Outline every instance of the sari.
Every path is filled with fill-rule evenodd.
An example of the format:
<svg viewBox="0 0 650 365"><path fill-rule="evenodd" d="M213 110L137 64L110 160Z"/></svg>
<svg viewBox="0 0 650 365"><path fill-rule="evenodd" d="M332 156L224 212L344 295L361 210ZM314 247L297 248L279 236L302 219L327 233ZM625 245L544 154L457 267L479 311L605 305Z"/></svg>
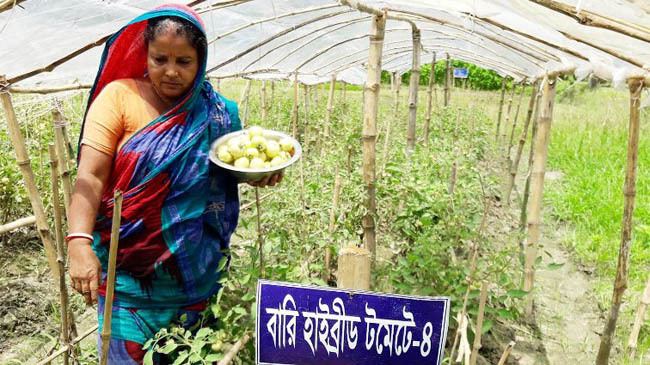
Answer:
<svg viewBox="0 0 650 365"><path fill-rule="evenodd" d="M228 176L222 175L208 159L210 143L222 135L241 128L235 104L216 93L204 76L207 62L203 59L191 90L168 110L135 133L116 153L111 173L102 196L93 234L94 240L92 247L101 263L104 278L107 270L113 208L113 195L116 188L124 191L116 268L112 338L143 343L145 339L128 319L121 323L119 311L148 313L157 328L149 329L154 333L166 324L155 318L157 313L173 313L204 301L219 290L219 261L229 258L224 254L238 221L239 207L237 183ZM90 93L86 114L93 101L106 85L118 79L142 77L146 75L147 50L144 35L148 20L156 17L173 16L188 20L205 34L204 26L198 15L189 8L181 5L164 5L134 19L108 40L103 53L98 73ZM99 288L101 309L106 292L105 281Z"/></svg>

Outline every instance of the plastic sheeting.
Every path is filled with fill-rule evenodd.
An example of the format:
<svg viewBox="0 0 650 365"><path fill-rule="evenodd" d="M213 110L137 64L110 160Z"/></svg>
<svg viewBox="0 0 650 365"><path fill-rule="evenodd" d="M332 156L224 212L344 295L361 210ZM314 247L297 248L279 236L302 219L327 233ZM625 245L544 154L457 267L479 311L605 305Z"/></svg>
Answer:
<svg viewBox="0 0 650 365"><path fill-rule="evenodd" d="M579 24L574 18L527 0L453 0L445 1L415 0L364 1L375 9L390 9L388 14L409 18L421 31L422 63L429 63L434 52L439 60L449 55L453 58L467 61L519 80L542 77L547 71L572 70L579 79L591 74L621 84L631 75L643 74L642 65L650 65L650 43L613 31ZM296 73L300 81L307 84L329 82L331 74L336 73L337 79L352 84L362 84L366 78L364 65L367 60L371 16L340 3L317 0L278 0L218 1L201 1L194 7L201 13L210 40L208 68L212 77L242 76L262 79L291 78ZM18 7L0 13L0 72L10 79L44 67L116 31L134 17L166 1L107 0L26 0ZM650 36L650 16L645 9L628 0L564 0L560 2L577 8L585 15L599 14ZM93 47L48 72L43 72L19 82L19 86L93 81L102 47ZM401 73L410 69L412 56L412 34L409 22L388 18L384 43L383 68L389 71Z"/></svg>

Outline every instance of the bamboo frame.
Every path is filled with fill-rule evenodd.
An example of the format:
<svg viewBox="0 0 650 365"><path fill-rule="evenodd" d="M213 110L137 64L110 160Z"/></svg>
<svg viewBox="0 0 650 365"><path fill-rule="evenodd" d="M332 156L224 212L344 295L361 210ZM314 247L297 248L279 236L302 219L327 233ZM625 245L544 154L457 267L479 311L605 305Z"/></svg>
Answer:
<svg viewBox="0 0 650 365"><path fill-rule="evenodd" d="M333 234L335 230L336 218L336 213L338 209L339 199L340 199L341 181L339 167L337 164L335 172L335 178L333 194L332 205L330 211L330 219L329 230L330 240L334 241L333 240ZM331 257L330 246L329 243L326 247L325 258L325 276L324 281L328 282L330 275Z"/></svg>
<svg viewBox="0 0 650 365"><path fill-rule="evenodd" d="M648 305L650 305L650 276L649 276L641 299L639 307L637 311L635 319L628 341L627 345L627 349L630 359L634 359L636 357L637 343L640 330L642 324L643 324L646 311Z"/></svg>
<svg viewBox="0 0 650 365"><path fill-rule="evenodd" d="M501 147L503 151L504 153L505 151L505 147L506 141L507 131L511 116L512 107L516 86L513 82L513 85L506 109L505 119L502 131L501 140Z"/></svg>
<svg viewBox="0 0 650 365"><path fill-rule="evenodd" d="M507 157L510 162L510 155L513 145L514 136L517 125L518 120L518 116L520 111L521 104L523 99L523 95L525 90L525 85L523 80L521 83L521 89L517 106L515 113L511 131L509 141L507 153Z"/></svg>
<svg viewBox="0 0 650 365"><path fill-rule="evenodd" d="M298 130L299 108L299 86L298 75L296 72L294 75L293 87L294 91L293 94L292 117L292 136L297 139Z"/></svg>
<svg viewBox="0 0 650 365"><path fill-rule="evenodd" d="M122 191L118 189L114 192L113 203L113 211L111 235L108 263L106 292L101 339L102 347L101 360L100 364L105 365L107 364L111 335L112 312L115 280L116 262L121 222L122 204L123 196Z"/></svg>
<svg viewBox="0 0 650 365"><path fill-rule="evenodd" d="M627 80L630 92L630 111L627 161L625 181L623 192L624 198L624 205L620 248L612 298L612 303L603 333L596 361L596 365L604 365L608 363L610 350L618 316L624 293L627 287L628 271L630 248L632 242L633 220L636 192L636 184L638 161L638 150L640 115L640 97L645 81L641 78Z"/></svg>
<svg viewBox="0 0 650 365"><path fill-rule="evenodd" d="M265 276L264 254L263 249L262 228L261 225L261 212L259 191L259 187L255 187L255 197L257 225L257 237L258 249L260 260L260 277L263 279Z"/></svg>
<svg viewBox="0 0 650 365"><path fill-rule="evenodd" d="M59 267L56 261L56 250L51 231L47 222L42 200L36 184L35 179L25 144L12 103L11 96L6 90L0 88L0 97L6 116L8 133L16 154L17 161L20 168L27 191L29 195L32 208L36 221L37 230L40 238L43 243L48 261L49 266L55 279L59 278ZM6 84L6 77L0 74L0 84Z"/></svg>
<svg viewBox="0 0 650 365"><path fill-rule="evenodd" d="M477 316L477 320L475 330L475 336L470 359L470 365L475 365L477 361L478 354L478 350L482 347L481 342L482 329L484 313L487 296L488 282L483 281L481 285L481 289L479 301L479 307Z"/></svg>
<svg viewBox="0 0 650 365"><path fill-rule="evenodd" d="M425 118L424 135L425 145L428 147L429 143L430 125L432 109L433 95L433 87L435 79L435 70L436 58L436 54L434 51L432 58L430 76L428 82L427 100L427 104Z"/></svg>
<svg viewBox="0 0 650 365"><path fill-rule="evenodd" d="M58 173L61 177L64 196L65 208L66 214L69 210L72 192L72 185L71 172L68 165L70 159L67 155L67 150L65 146L66 144L64 135L65 135L66 120L56 106L52 111L54 127L56 154L58 159Z"/></svg>
<svg viewBox="0 0 650 365"><path fill-rule="evenodd" d="M4 0L0 1L0 12L2 12L11 9L25 0Z"/></svg>
<svg viewBox="0 0 650 365"><path fill-rule="evenodd" d="M249 102L250 92L252 84L252 80L248 79L245 85L244 91L243 92L242 97L240 100L240 104L243 104L244 109L243 113L243 117L241 121L241 125L244 129L247 125L247 120L249 108Z"/></svg>
<svg viewBox="0 0 650 365"><path fill-rule="evenodd" d="M409 88L409 118L407 132L407 145L406 152L408 156L415 150L416 126L418 99L418 95L420 75L420 71L421 37L421 32L416 28L412 30L412 61Z"/></svg>
<svg viewBox="0 0 650 365"><path fill-rule="evenodd" d="M12 87L9 88L9 92L16 94L45 94L56 93L65 91L89 89L93 86L90 84L72 84L70 85L65 85L53 87L43 88L34 88Z"/></svg>
<svg viewBox="0 0 650 365"><path fill-rule="evenodd" d="M393 72L391 78L392 89L393 95L393 112L392 119L388 118L386 121L386 126L384 138L384 144L382 152L382 165L381 172L384 173L388 160L388 151L390 147L391 133L391 127L392 123L397 123L398 118L399 102L399 91L401 84L401 77L395 72ZM377 141L378 137L375 139Z"/></svg>
<svg viewBox="0 0 650 365"><path fill-rule="evenodd" d="M63 217L60 201L58 184L59 180L57 155L54 144L50 143L48 147L50 159L52 192L52 201L54 213L55 234L57 247L57 262L59 269L59 278L58 276L61 305L60 311L61 319L61 334L64 346L70 344L68 318L68 293L65 278L65 261L63 253L64 249L63 224L62 226ZM63 365L69 365L69 352L65 351L63 355Z"/></svg>
<svg viewBox="0 0 650 365"><path fill-rule="evenodd" d="M331 114L333 107L333 102L337 75L332 73L331 78L329 92L327 102L327 106L325 118L325 124L323 130L324 130L323 134L324 138L329 138L329 130L330 124Z"/></svg>
<svg viewBox="0 0 650 365"><path fill-rule="evenodd" d="M310 129L310 117L309 94L309 87L305 83L303 90L304 119L303 127L304 131L303 144L303 151L306 156L309 149L309 145L311 136Z"/></svg>
<svg viewBox="0 0 650 365"><path fill-rule="evenodd" d="M513 161L510 165L510 168L508 180L504 194L505 203L508 207L510 204L510 198L511 194L519 167L520 160L527 137L528 129L532 117L536 99L538 94L538 84L537 80L532 86L531 95L529 102L526 119L523 126L519 141L518 148Z"/></svg>
<svg viewBox="0 0 650 365"><path fill-rule="evenodd" d="M364 113L362 133L363 178L367 193L366 205L367 213L362 217L363 235L364 246L371 254L373 261L376 253L375 222L374 217L376 213L375 190L375 160L376 148L375 143L378 106L381 84L381 62L386 16L374 14L371 24L371 36L369 42L368 79L364 91Z"/></svg>
<svg viewBox="0 0 650 365"><path fill-rule="evenodd" d="M53 360L65 352L69 351L72 346L74 346L91 334L97 330L99 325L95 324L85 332L75 338L75 339L71 340L69 345L65 345L60 348L56 351L39 362L35 365L44 365L48 364Z"/></svg>
<svg viewBox="0 0 650 365"><path fill-rule="evenodd" d="M516 343L515 341L510 341L504 350L503 354L501 356L497 365L504 365L506 362Z"/></svg>
<svg viewBox="0 0 650 365"><path fill-rule="evenodd" d="M530 189L531 174L530 174L533 164L534 158L535 144L539 122L540 110L540 105L542 94L542 90L540 87L536 93L535 107L532 127L529 153L528 160L528 171L523 194L520 218L520 228L521 232L525 231L527 219L527 211Z"/></svg>
<svg viewBox="0 0 650 365"><path fill-rule="evenodd" d="M266 92L266 81L262 81L260 92L261 108L261 122L265 124L267 117L267 113Z"/></svg>
<svg viewBox="0 0 650 365"><path fill-rule="evenodd" d="M28 216L30 217L21 218L12 222L4 224L5 225L0 225L0 234L6 233L11 231L25 226L32 225L36 223L36 219L35 216Z"/></svg>
<svg viewBox="0 0 650 365"><path fill-rule="evenodd" d="M453 137L453 142L455 154L454 162L452 163L452 167L450 175L450 179L448 191L453 203L454 188L455 186L457 175L457 171L458 161L460 157L461 153L461 148L458 142L458 130L460 122L461 110L460 106L457 110L457 115L455 127Z"/></svg>
<svg viewBox="0 0 650 365"><path fill-rule="evenodd" d="M541 212L542 200L547 157L555 94L556 79L552 76L544 82L542 99L540 105L540 116L538 130L535 145L535 154L533 164L531 171L531 199L528 206L527 235L525 245L525 266L524 291L528 292L525 311L526 316L530 319L533 309L533 302L531 293L534 285L535 269L535 263L537 256L537 248L540 234Z"/></svg>
<svg viewBox="0 0 650 365"><path fill-rule="evenodd" d="M444 95L444 107L448 107L450 100L450 85L451 81L450 78L450 74L451 62L449 53L447 53L446 58L445 78Z"/></svg>
<svg viewBox="0 0 650 365"><path fill-rule="evenodd" d="M236 342L233 346L217 364L218 365L226 365L230 364L230 363L234 357L246 343L250 340L251 336L249 333L246 333L241 339Z"/></svg>
<svg viewBox="0 0 650 365"><path fill-rule="evenodd" d="M495 143L497 143L500 130L501 121L502 117L503 107L505 95L505 88L507 80L507 76L502 78L501 92L497 121L495 139Z"/></svg>

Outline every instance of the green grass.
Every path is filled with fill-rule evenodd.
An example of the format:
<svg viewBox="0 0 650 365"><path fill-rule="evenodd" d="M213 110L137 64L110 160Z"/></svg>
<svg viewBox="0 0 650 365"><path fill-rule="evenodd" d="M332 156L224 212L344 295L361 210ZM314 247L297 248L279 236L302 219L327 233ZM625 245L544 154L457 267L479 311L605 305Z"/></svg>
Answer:
<svg viewBox="0 0 650 365"><path fill-rule="evenodd" d="M595 267L598 280L596 293L602 307L609 308L620 246L623 209L623 188L626 167L629 114L629 94L625 91L619 92L609 88L588 91L569 103L556 103L549 150L547 171L554 170L564 173L562 178L550 184L545 192L546 205L551 207L555 219L569 223L576 230L567 243L570 249L575 250L576 258L587 265ZM647 124L649 114L646 109L641 114L636 203L635 207L633 239L631 247L629 280L623 315L619 320L619 330L616 337L625 342L647 278L650 266L650 138ZM650 341L647 337L639 345L641 350L650 347Z"/></svg>

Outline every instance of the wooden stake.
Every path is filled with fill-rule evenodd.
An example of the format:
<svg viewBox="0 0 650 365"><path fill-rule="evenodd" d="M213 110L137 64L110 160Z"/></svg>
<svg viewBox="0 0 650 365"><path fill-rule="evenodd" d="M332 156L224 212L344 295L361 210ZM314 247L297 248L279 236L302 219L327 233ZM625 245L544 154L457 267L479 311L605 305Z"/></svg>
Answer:
<svg viewBox="0 0 650 365"><path fill-rule="evenodd" d="M334 187L332 204L330 212L330 224L329 226L330 242L333 242L333 232L335 231L336 215L338 208L339 199L340 195L341 184L339 170L339 166L336 166ZM327 282L330 277L330 273L331 247L329 243L326 247L325 258L325 276L324 281Z"/></svg>
<svg viewBox="0 0 650 365"><path fill-rule="evenodd" d="M513 162L510 166L510 175L506 187L504 196L505 204L509 207L511 194L515 181L523 149L527 138L528 128L532 118L533 110L538 93L538 83L537 81L532 85L531 96L528 108L526 120L525 120L520 137L517 151Z"/></svg>
<svg viewBox="0 0 650 365"><path fill-rule="evenodd" d="M503 128L502 132L501 141L501 145L502 151L505 151L505 146L508 126L510 121L511 111L514 95L516 87L513 82L513 86L512 88L510 97L508 100L508 104Z"/></svg>
<svg viewBox="0 0 650 365"><path fill-rule="evenodd" d="M458 161L460 157L460 153L461 149L458 142L458 129L460 122L461 108L458 109L455 128L453 137L453 141L455 153L455 158L452 167L448 192L453 199L454 192L454 188L456 181L457 169Z"/></svg>
<svg viewBox="0 0 650 365"><path fill-rule="evenodd" d="M627 285L629 258L633 227L633 217L636 193L636 183L638 160L638 150L640 109L640 96L645 82L642 78L628 79L628 84L630 91L630 116L626 173L624 189L624 205L620 248L612 298L612 304L609 314L601 339L599 350L596 361L596 365L606 365L608 362L613 336L616 326L618 314Z"/></svg>
<svg viewBox="0 0 650 365"><path fill-rule="evenodd" d="M267 117L267 113L266 92L266 81L262 81L261 88L261 122L262 124L266 122Z"/></svg>
<svg viewBox="0 0 650 365"><path fill-rule="evenodd" d="M248 106L250 92L252 80L248 79L246 83L245 88L243 92L242 97L240 100L240 105L243 104L243 117L241 123L244 129L247 125L247 119L249 107L249 104Z"/></svg>
<svg viewBox="0 0 650 365"><path fill-rule="evenodd" d="M233 346L217 364L218 365L226 365L230 364L230 363L234 357L246 343L250 340L251 336L249 333L246 333L241 339L236 342Z"/></svg>
<svg viewBox="0 0 650 365"><path fill-rule="evenodd" d="M333 107L333 103L336 80L337 75L332 73L328 97L327 104L324 129L324 137L325 139L329 138L329 133L331 114Z"/></svg>
<svg viewBox="0 0 650 365"><path fill-rule="evenodd" d="M531 318L533 309L532 291L534 285L535 267L534 267L537 256L537 249L540 233L539 227L541 220L541 210L544 180L553 110L555 94L555 77L551 77L546 80L540 106L540 117L537 136L535 144L535 154L533 164L531 171L531 198L528 209L527 234L525 245L526 252L525 261L525 269L524 290L529 293L526 299L526 306L525 311L526 317Z"/></svg>
<svg viewBox="0 0 650 365"><path fill-rule="evenodd" d="M510 156L513 145L514 134L516 129L518 118L519 113L525 89L525 86L522 80L521 85L521 89L517 106L512 126L508 147L506 155L506 159L508 162L508 171L511 164L511 156Z"/></svg>
<svg viewBox="0 0 650 365"><path fill-rule="evenodd" d="M264 267L265 269L264 262L263 241L262 237L261 216L261 212L259 192L259 187L255 187L256 210L257 224L257 233L258 249L260 260L260 276L263 280L264 276Z"/></svg>
<svg viewBox="0 0 650 365"><path fill-rule="evenodd" d="M220 93L221 92L220 87L221 79L216 79L216 86L215 88L216 92Z"/></svg>
<svg viewBox="0 0 650 365"><path fill-rule="evenodd" d="M537 137L537 132L539 123L540 107L539 109L542 93L541 89L536 92L535 110L534 113L530 143L528 163L528 171L523 194L520 218L520 230L522 233L525 231L527 219L527 210L530 188L530 171L531 171L534 159L535 142Z"/></svg>
<svg viewBox="0 0 650 365"><path fill-rule="evenodd" d="M504 365L506 362L516 343L514 342L516 341L510 341L508 345L506 347L497 365Z"/></svg>
<svg viewBox="0 0 650 365"><path fill-rule="evenodd" d="M345 114L347 107L347 95L346 97L347 91L347 84L346 82L342 82L343 93L342 96L342 109Z"/></svg>
<svg viewBox="0 0 650 365"><path fill-rule="evenodd" d="M363 146L362 144L363 164L363 178L368 196L365 204L368 212L362 217L362 223L364 234L363 239L365 248L370 252L374 261L376 251L375 226L374 217L376 213L375 190L375 143L379 96L380 96L381 70L381 61L386 21L386 16L374 14L372 20L371 25L368 68L368 79L365 87L364 102L364 115L362 132Z"/></svg>
<svg viewBox="0 0 650 365"><path fill-rule="evenodd" d="M305 84L303 91L304 115L304 130L303 147L303 151L306 157L309 148L310 138L310 117L308 85Z"/></svg>
<svg viewBox="0 0 650 365"><path fill-rule="evenodd" d="M411 73L409 87L409 119L407 133L407 145L406 152L408 156L414 151L415 145L416 124L420 73L420 58L421 46L420 41L421 37L420 32L417 28L413 28L412 33L412 44L413 42Z"/></svg>
<svg viewBox="0 0 650 365"><path fill-rule="evenodd" d="M69 159L66 152L65 141L65 131L66 121L62 114L59 111L58 107L54 107L52 111L54 125L56 154L58 159L58 175L61 176L64 196L65 208L66 214L69 210L72 191L72 185L71 172L68 165Z"/></svg>
<svg viewBox="0 0 650 365"><path fill-rule="evenodd" d="M450 56L447 52L446 59L445 79L444 94L444 107L448 107L450 100L450 84L451 82L450 77L450 73L451 63Z"/></svg>
<svg viewBox="0 0 650 365"><path fill-rule="evenodd" d="M627 348L630 359L634 359L636 355L637 345L638 338L641 326L643 324L646 311L648 305L650 305L650 277L649 275L641 300L630 335L628 341Z"/></svg>
<svg viewBox="0 0 650 365"><path fill-rule="evenodd" d="M64 346L70 343L68 320L68 296L67 287L65 279L65 265L63 241L64 241L63 233L62 216L58 185L57 156L54 144L50 143L48 146L50 158L52 193L52 202L54 211L55 234L57 246L57 260L59 271L59 286L61 305L60 309L61 321L61 333ZM66 365L69 363L69 352L63 353L63 364Z"/></svg>
<svg viewBox="0 0 650 365"><path fill-rule="evenodd" d="M477 317L477 321L474 333L475 333L475 336L470 359L470 365L475 365L477 360L478 354L478 350L482 347L481 342L482 328L483 322L484 312L487 296L488 283L483 280L481 287L480 297L479 302L479 307Z"/></svg>
<svg viewBox="0 0 650 365"><path fill-rule="evenodd" d="M338 260L338 273L337 286L340 288L352 289L369 290L370 286L371 257L371 253L366 249L354 246L350 246L340 250Z"/></svg>
<svg viewBox="0 0 650 365"><path fill-rule="evenodd" d="M0 226L0 234L1 234L26 226L31 225L36 223L36 219L35 216L30 216L28 217L22 218L17 220Z"/></svg>
<svg viewBox="0 0 650 365"><path fill-rule="evenodd" d="M433 92L433 88L435 77L435 73L436 55L434 52L432 58L430 75L428 83L427 102L427 106L426 111L425 118L424 136L425 144L427 147L429 143L430 123L432 110Z"/></svg>
<svg viewBox="0 0 650 365"><path fill-rule="evenodd" d="M505 88L507 79L505 76L502 80L501 90L501 94L498 112L497 122L495 138L495 143L498 142L498 138L500 130L500 126L502 117L503 106L505 93Z"/></svg>
<svg viewBox="0 0 650 365"><path fill-rule="evenodd" d="M50 229L48 224L40 194L37 187L24 141L12 103L10 94L5 89L0 89L0 97L6 114L8 133L15 151L19 167L20 167L24 182L30 198L30 202L36 219L36 223L39 236L44 246L48 260L49 266L55 279L58 280L59 276L59 268L56 260L57 256L55 247ZM7 83L5 76L0 75L0 85Z"/></svg>
<svg viewBox="0 0 650 365"><path fill-rule="evenodd" d="M298 75L296 72L294 75L294 91L293 96L292 119L292 134L293 138L297 138L297 133L299 113L299 90Z"/></svg>
<svg viewBox="0 0 650 365"><path fill-rule="evenodd" d="M56 351L44 359L37 363L37 365L43 365L50 364L50 362L62 354L70 350L72 346L74 346L82 340L94 332L98 329L98 325L95 324L85 332L77 337L71 341L69 345L65 345L60 348Z"/></svg>
<svg viewBox="0 0 650 365"><path fill-rule="evenodd" d="M115 278L116 262L121 222L122 202L123 196L122 191L118 189L114 192L113 205L113 211L111 237L109 251L109 256L106 291L104 314L101 337L102 346L101 361L101 365L106 365L107 363L111 334L112 311L114 292Z"/></svg>

